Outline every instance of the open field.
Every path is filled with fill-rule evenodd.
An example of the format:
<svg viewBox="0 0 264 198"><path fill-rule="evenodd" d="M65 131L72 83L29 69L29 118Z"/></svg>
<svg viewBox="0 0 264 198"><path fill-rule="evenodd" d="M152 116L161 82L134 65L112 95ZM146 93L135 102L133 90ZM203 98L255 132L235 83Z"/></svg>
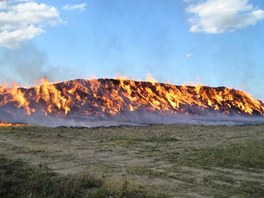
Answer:
<svg viewBox="0 0 264 198"><path fill-rule="evenodd" d="M163 197L264 197L264 125L240 126L209 126L187 125L154 125L147 127L115 127L87 129L70 128L60 127L56 128L34 127L12 127L0 128L0 197L16 197L20 195L24 197Z"/></svg>

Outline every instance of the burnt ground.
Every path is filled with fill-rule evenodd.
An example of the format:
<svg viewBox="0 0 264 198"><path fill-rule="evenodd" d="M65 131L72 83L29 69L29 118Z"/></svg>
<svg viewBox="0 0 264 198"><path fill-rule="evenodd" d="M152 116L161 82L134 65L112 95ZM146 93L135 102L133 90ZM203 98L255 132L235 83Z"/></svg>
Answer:
<svg viewBox="0 0 264 198"><path fill-rule="evenodd" d="M188 125L153 125L148 127L129 126L103 128L70 128L60 127L56 128L34 127L14 127L0 128L0 155L13 160L20 159L33 165L43 165L47 166L57 173L63 175L90 174L101 179L105 189L118 190L124 188L145 191L149 196L154 194L163 197L264 197L264 125L240 126L210 126Z"/></svg>

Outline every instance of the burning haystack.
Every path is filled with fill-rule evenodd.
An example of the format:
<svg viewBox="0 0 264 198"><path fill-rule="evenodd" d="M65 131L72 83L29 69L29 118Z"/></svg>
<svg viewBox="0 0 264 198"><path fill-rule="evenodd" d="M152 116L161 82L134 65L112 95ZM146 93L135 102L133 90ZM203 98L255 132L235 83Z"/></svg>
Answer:
<svg viewBox="0 0 264 198"><path fill-rule="evenodd" d="M53 84L44 79L41 85L29 88L20 88L15 85L11 88L0 86L0 118L7 121L30 122L34 119L36 124L40 120L67 119L86 120L89 118L93 120L112 119L122 119L129 121L131 115L136 115L140 116L145 113L157 115L175 115L175 119L179 116L188 116L201 117L209 115L221 115L234 116L239 115L252 117L257 116L262 117L264 114L264 103L251 97L250 95L242 91L231 89L224 87L214 87L202 86L198 84L195 86L181 86L152 82L146 82L118 79L73 80Z"/></svg>

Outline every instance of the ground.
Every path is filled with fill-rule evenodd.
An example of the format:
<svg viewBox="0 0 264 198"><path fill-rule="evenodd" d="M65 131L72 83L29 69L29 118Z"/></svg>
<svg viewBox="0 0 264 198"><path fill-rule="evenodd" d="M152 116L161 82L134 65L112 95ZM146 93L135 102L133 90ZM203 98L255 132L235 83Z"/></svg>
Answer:
<svg viewBox="0 0 264 198"><path fill-rule="evenodd" d="M0 128L0 168L1 173L0 196L7 196L11 197L12 191L11 185L17 185L18 182L5 183L6 178L16 174L15 170L25 166L34 167L40 167L27 174L36 174L36 170L42 172L44 167L48 168L48 173L52 172L54 177L64 178L63 181L69 181L80 180L80 174L82 183L85 176L93 179L94 183L82 186L82 193L75 191L77 197L264 197L264 125L232 126L169 125L153 125L144 127L134 126L128 126L101 128L68 128L64 127L52 128L28 126L22 127L10 127ZM54 190L41 192L43 197L47 196L60 197ZM61 182L65 186L72 184L69 182ZM34 197L30 189L26 192ZM91 189L84 193L85 188ZM12 170L5 170L12 166ZM17 162L18 166L11 165ZM3 185L7 190L3 190Z"/></svg>

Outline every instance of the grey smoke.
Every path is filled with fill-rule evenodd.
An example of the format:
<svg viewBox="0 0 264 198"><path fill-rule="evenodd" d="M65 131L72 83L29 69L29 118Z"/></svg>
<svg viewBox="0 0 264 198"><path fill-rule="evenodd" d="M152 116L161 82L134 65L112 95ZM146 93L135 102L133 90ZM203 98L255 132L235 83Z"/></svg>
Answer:
<svg viewBox="0 0 264 198"><path fill-rule="evenodd" d="M126 126L148 126L154 124L187 124L196 125L215 126L219 125L228 126L249 125L264 124L264 118L257 116L251 116L251 117L240 115L232 115L232 116L215 113L209 113L205 115L201 116L193 116L191 115L187 116L183 114L176 114L178 115L167 113L156 113L145 111L139 113L137 112L130 112L123 115L112 117L105 117L105 118L93 116L81 116L77 114L73 114L66 117L62 116L60 117L51 115L46 117L43 113L38 112L29 116L24 115L23 109L13 109L12 107L0 108L0 120L17 123L21 122L36 126L57 127L61 126L66 127L86 127L90 128L99 127Z"/></svg>
<svg viewBox="0 0 264 198"><path fill-rule="evenodd" d="M35 83L40 79L44 77L48 77L51 81L55 75L54 75L51 70L48 66L46 54L40 50L32 43L27 43L22 45L20 49L3 49L5 48L0 49L0 82L10 82L14 81L20 84L25 85L31 85Z"/></svg>

